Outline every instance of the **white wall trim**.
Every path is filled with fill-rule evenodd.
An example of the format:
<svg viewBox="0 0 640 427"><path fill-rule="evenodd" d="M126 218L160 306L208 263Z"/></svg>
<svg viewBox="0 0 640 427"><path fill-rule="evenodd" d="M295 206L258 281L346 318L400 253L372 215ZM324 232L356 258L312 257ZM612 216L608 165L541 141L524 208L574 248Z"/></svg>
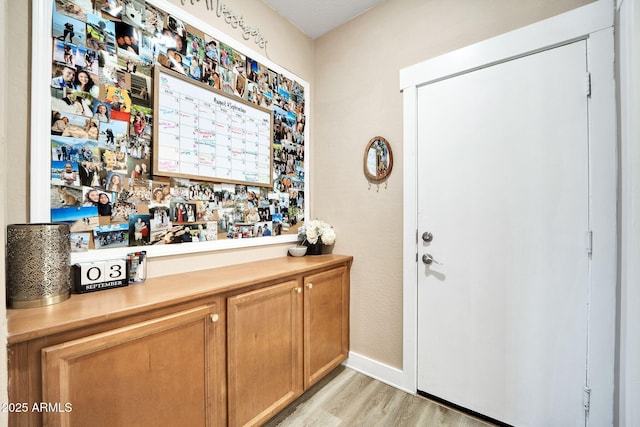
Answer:
<svg viewBox="0 0 640 427"><path fill-rule="evenodd" d="M621 179L620 197L621 215L620 233L621 239L620 282L620 344L618 425L622 427L640 426L640 407L637 403L640 399L640 335L639 331L640 319L640 257L640 147L638 143L640 139L640 123L637 118L640 113L640 85L637 77L640 70L640 55L637 49L640 38L640 2L636 0L619 1L620 17L619 33L620 51L620 80L619 87L621 114L621 135L620 139Z"/></svg>
<svg viewBox="0 0 640 427"><path fill-rule="evenodd" d="M588 352L591 361L588 379L592 390L592 406L588 424L595 426L612 425L614 384L616 291L617 272L616 197L617 167L616 149L615 90L613 52L613 30L615 6L612 0L600 0L583 7L406 68L400 71L400 88L404 94L404 181L403 246L404 250L403 271L404 314L403 378L401 384L407 389L415 390L417 378L417 310L415 306L417 298L416 215L416 164L417 140L415 128L417 122L416 93L418 87L428 83L455 76L503 61L582 39L588 40L588 54L594 85L594 93L589 103L591 205L592 211L591 226L594 233L594 256L592 260L591 301L591 339Z"/></svg>
<svg viewBox="0 0 640 427"><path fill-rule="evenodd" d="M418 248L417 239L418 218L417 213L417 183L416 179L418 171L417 160L418 155L417 146L418 135L417 130L417 99L418 88L414 86L405 89L403 95L403 208L403 363L404 377L402 383L405 388L417 391L417 321L418 317L417 304L417 252Z"/></svg>
<svg viewBox="0 0 640 427"><path fill-rule="evenodd" d="M606 426L613 425L613 402L615 386L616 306L616 292L618 280L617 190L618 182L617 133L617 118L615 97L614 52L614 31L611 27L591 34L587 41L587 53L593 88L589 104L589 137L590 225L593 235L593 251L591 263L589 322L588 365L587 382L592 391L591 407L588 420L590 426Z"/></svg>
<svg viewBox="0 0 640 427"><path fill-rule="evenodd" d="M403 371L356 353L350 352L349 357L343 364L347 367L394 387L411 394L416 394L415 388L406 388L403 383L404 379Z"/></svg>
<svg viewBox="0 0 640 427"><path fill-rule="evenodd" d="M51 171L50 155L51 147L50 136L51 104L50 100L51 62L51 42L53 6L50 1L32 0L31 76L30 129L31 142L30 155L30 222L50 222L50 194Z"/></svg>

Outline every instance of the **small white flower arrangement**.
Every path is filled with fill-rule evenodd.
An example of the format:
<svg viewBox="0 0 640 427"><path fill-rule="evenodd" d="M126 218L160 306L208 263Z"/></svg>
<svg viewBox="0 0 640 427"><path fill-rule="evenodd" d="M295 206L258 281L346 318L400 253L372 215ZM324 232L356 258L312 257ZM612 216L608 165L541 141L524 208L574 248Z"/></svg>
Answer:
<svg viewBox="0 0 640 427"><path fill-rule="evenodd" d="M313 220L309 221L305 221L304 225L299 230L299 236L302 237L303 245L306 241L310 244L315 244L319 242L325 245L331 245L335 243L336 235L332 226L325 222L320 220Z"/></svg>

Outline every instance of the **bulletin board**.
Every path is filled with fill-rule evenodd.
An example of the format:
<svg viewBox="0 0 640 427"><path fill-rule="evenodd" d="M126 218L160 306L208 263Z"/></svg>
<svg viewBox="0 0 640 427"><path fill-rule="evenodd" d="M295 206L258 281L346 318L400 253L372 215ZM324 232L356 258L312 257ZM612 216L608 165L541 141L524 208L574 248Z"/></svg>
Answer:
<svg viewBox="0 0 640 427"><path fill-rule="evenodd" d="M273 132L273 115L271 111L238 98L233 98L204 84L171 71L156 67L154 81L156 85L155 109L158 113L154 143L154 170L156 175L163 176L271 187L271 180Z"/></svg>
<svg viewBox="0 0 640 427"><path fill-rule="evenodd" d="M208 23L165 0L131 0L124 3L108 0L32 0L33 53L32 59L31 162L31 222L66 222L71 228L71 263L118 258L143 247L149 257L266 245L298 241L298 232L309 212L308 112L310 85L257 52L239 44L210 24L219 20L213 10ZM176 97L192 104L175 106Z"/></svg>

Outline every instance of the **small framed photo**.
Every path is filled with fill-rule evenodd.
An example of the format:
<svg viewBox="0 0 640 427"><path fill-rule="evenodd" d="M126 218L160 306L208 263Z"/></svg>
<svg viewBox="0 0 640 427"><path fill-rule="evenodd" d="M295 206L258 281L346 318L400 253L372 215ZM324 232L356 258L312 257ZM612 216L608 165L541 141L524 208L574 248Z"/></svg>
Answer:
<svg viewBox="0 0 640 427"><path fill-rule="evenodd" d="M140 252L129 253L127 256L128 284L134 284L143 283L146 278L146 251L138 251Z"/></svg>

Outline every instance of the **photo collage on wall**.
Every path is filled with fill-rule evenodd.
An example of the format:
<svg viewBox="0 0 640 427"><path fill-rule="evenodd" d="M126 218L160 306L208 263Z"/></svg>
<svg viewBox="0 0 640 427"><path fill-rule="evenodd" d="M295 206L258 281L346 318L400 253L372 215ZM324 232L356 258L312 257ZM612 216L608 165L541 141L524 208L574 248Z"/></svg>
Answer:
<svg viewBox="0 0 640 427"><path fill-rule="evenodd" d="M304 162L305 95L303 86L164 11L147 4L144 0L53 0L51 96L51 221L71 224L72 251L119 247L264 237L296 233L304 218L305 197L304 188L305 173ZM162 177L153 175L153 128L162 113L153 111L153 70L155 66L165 67L226 93L271 110L274 118L272 187Z"/></svg>

